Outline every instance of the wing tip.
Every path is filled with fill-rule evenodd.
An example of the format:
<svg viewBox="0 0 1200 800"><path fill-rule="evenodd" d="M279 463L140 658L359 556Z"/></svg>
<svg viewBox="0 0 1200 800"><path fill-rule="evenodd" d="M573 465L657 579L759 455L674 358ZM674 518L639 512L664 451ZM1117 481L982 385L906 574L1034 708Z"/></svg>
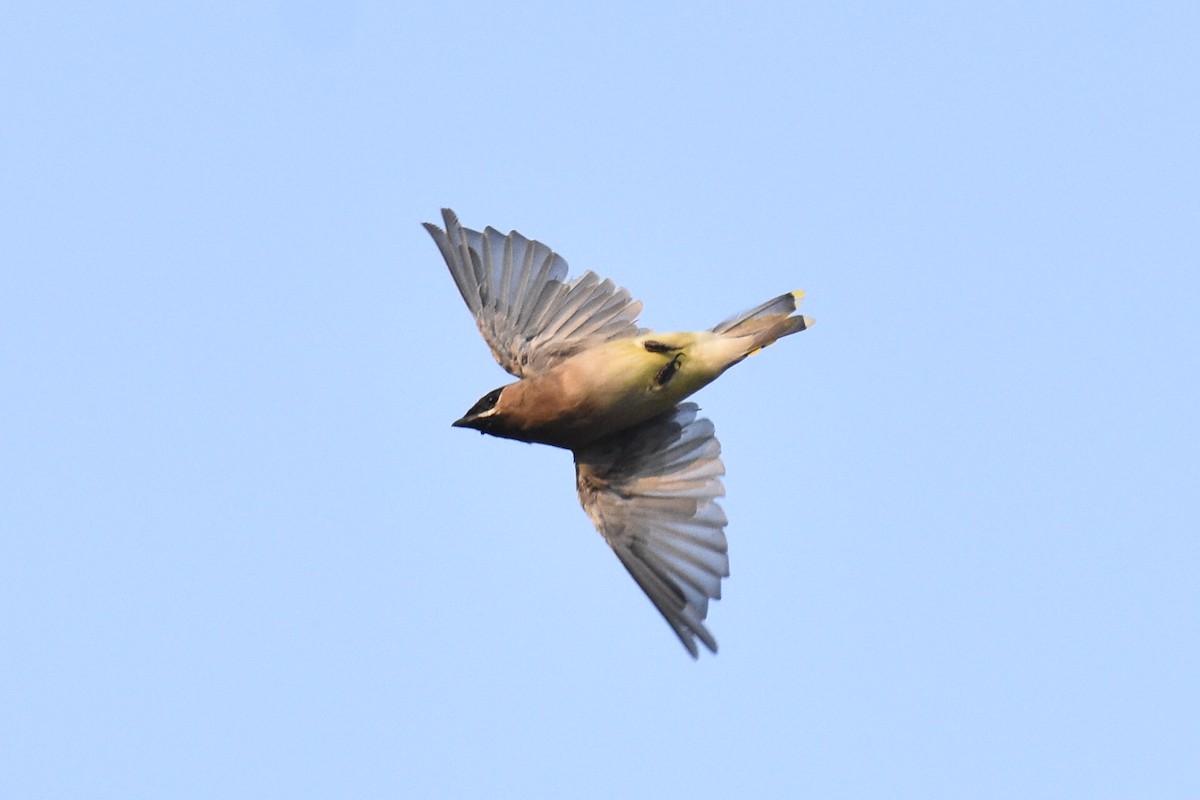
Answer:
<svg viewBox="0 0 1200 800"><path fill-rule="evenodd" d="M451 208L443 207L441 211L444 230L438 227L435 223L427 222L421 223L427 232L437 240L443 236L448 238L454 229L461 227L456 213Z"/></svg>
<svg viewBox="0 0 1200 800"><path fill-rule="evenodd" d="M716 640L703 624L699 628L695 633L711 654L716 655L718 652L718 645Z"/></svg>
<svg viewBox="0 0 1200 800"><path fill-rule="evenodd" d="M666 613L662 615L693 660L699 660L699 648L697 644L697 638L709 652L715 656L718 652L718 643L702 622L686 618L689 609L685 608L680 620L671 619Z"/></svg>

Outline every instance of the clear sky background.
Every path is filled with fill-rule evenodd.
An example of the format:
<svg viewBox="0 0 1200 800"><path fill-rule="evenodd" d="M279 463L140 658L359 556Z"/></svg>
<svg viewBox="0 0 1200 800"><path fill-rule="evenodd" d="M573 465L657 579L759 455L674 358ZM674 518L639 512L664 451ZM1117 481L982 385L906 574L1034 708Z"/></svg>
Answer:
<svg viewBox="0 0 1200 800"><path fill-rule="evenodd" d="M9 3L0 20L0 796L13 798L362 797L1200 798L1200 334L1200 13L1194 3L266 3ZM648 327L698 329L786 290L804 288L817 326L747 361L696 396L724 445L732 575L708 618L722 651L693 663L578 509L569 453L451 430L449 423L507 377L492 361L422 223L448 205L471 227L517 228L644 299Z"/></svg>

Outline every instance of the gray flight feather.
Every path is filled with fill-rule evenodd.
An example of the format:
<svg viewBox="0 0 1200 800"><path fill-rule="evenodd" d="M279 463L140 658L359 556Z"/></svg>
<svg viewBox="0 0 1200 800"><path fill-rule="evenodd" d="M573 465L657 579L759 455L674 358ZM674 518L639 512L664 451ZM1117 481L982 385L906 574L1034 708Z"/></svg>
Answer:
<svg viewBox="0 0 1200 800"><path fill-rule="evenodd" d="M527 239L515 231L505 235L490 227L481 232L462 227L452 210L442 209L445 231L428 222L424 226L436 243L463 298L499 365L518 378L539 374L572 355L612 340L637 335L636 320L642 306L625 290L589 271L567 283L567 262L542 243Z"/></svg>
<svg viewBox="0 0 1200 800"><path fill-rule="evenodd" d="M720 478L725 472L712 422L696 418L697 405L685 402L663 415L582 448L575 453L577 486L581 504L627 570L650 598L692 656L698 657L697 637L714 654L718 644L703 624L710 599L720 599L722 578L729 575L724 513L715 500L725 493Z"/></svg>

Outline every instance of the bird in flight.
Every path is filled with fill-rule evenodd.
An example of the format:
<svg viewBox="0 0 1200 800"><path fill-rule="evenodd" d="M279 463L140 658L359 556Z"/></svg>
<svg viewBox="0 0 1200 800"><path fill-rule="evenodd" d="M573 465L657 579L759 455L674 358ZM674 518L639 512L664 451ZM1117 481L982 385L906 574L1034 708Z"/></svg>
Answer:
<svg viewBox="0 0 1200 800"><path fill-rule="evenodd" d="M424 226L436 243L467 306L499 365L518 379L483 396L453 425L523 442L547 444L573 451L580 504L630 574L651 600L693 658L698 657L697 639L715 654L718 644L704 624L710 599L720 599L720 579L729 575L724 512L715 500L724 494L719 446L711 421L697 417L698 406L682 401L740 361L781 338L811 327L813 319L795 314L804 292L788 292L704 331L661 333L636 326L642 306L624 289L590 271L568 281L566 261L547 246L513 231L506 235L490 227L481 232L462 227L452 210L442 209L444 230L428 222Z"/></svg>

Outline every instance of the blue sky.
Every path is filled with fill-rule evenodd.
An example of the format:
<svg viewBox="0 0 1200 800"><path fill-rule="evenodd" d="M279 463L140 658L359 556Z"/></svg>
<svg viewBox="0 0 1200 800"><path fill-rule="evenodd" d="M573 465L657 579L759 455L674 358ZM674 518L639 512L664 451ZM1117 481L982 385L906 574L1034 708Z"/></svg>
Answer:
<svg viewBox="0 0 1200 800"><path fill-rule="evenodd" d="M28 798L107 797L1200 797L1200 528L1196 302L1200 294L1200 13L1189 3L824 4L284 4L11 4L0 26L0 260L0 516L0 796ZM708 618L722 651L693 663L578 509L569 454L455 431L448 424L507 377L493 363L421 223L445 205L473 227L515 228L632 290L656 329L700 329L781 292L803 287L816 327L744 363L696 396L723 443L732 574Z"/></svg>

